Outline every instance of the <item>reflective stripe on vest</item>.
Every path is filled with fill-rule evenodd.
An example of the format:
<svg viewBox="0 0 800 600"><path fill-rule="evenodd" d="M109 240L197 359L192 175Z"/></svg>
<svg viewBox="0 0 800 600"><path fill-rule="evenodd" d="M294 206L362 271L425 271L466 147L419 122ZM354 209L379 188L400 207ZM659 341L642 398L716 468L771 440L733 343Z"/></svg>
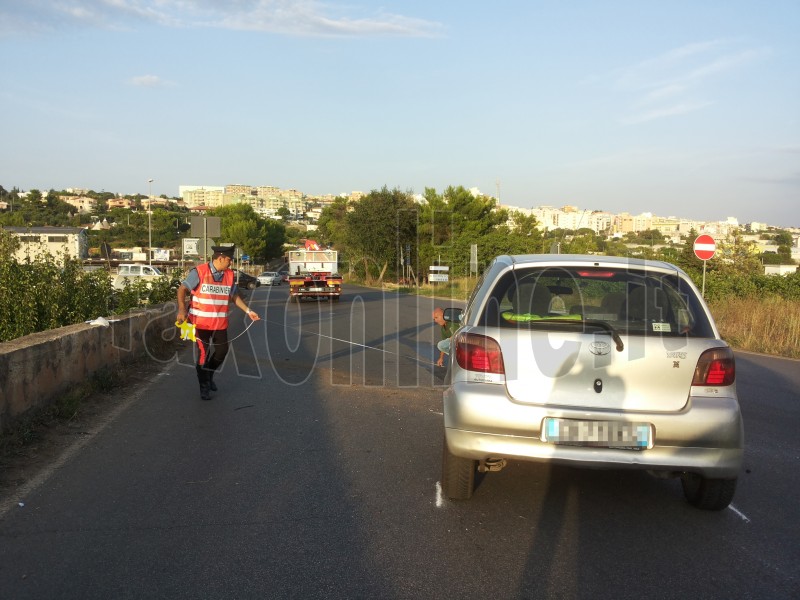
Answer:
<svg viewBox="0 0 800 600"><path fill-rule="evenodd" d="M204 263L196 267L201 282L192 292L192 298L189 313L192 317L192 321L198 329L217 330L227 329L228 324L228 311L234 279L233 271L229 270L223 271L223 279L219 282L215 281L209 263Z"/></svg>

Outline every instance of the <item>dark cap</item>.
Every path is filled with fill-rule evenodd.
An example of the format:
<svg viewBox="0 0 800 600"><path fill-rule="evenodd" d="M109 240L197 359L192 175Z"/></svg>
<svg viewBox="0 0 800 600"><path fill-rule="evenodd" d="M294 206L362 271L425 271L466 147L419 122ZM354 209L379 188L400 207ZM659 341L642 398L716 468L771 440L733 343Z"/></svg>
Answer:
<svg viewBox="0 0 800 600"><path fill-rule="evenodd" d="M233 259L235 250L235 245L218 245L211 247L212 252L216 254L217 253L222 254Z"/></svg>

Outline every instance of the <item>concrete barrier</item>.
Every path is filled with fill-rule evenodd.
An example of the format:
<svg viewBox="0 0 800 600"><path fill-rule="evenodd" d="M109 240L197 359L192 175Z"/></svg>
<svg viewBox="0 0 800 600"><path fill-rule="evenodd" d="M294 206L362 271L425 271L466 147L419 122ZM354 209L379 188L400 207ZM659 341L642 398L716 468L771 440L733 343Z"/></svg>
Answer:
<svg viewBox="0 0 800 600"><path fill-rule="evenodd" d="M174 351L165 351L165 344L178 336L174 323L176 309L174 302L116 317L110 317L108 326L83 323L37 333L0 344L0 432L5 431L30 410L51 404L75 385L86 380L99 370L139 359L147 355L154 360L164 362L172 359Z"/></svg>

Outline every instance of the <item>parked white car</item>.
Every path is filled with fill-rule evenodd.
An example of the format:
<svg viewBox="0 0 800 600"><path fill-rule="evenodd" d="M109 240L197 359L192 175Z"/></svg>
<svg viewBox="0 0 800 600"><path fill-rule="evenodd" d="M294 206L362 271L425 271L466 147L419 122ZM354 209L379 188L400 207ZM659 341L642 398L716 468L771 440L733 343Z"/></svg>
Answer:
<svg viewBox="0 0 800 600"><path fill-rule="evenodd" d="M115 290L122 290L128 285L136 281L144 281L148 282L165 276L159 269L150 265L138 264L119 264L118 275L116 275L112 284Z"/></svg>
<svg viewBox="0 0 800 600"><path fill-rule="evenodd" d="M529 255L496 257L475 287L465 309L446 309L445 318L462 324L453 337L448 386L444 393L443 490L452 499L469 499L473 493L476 472L498 471L510 460L525 460L592 468L645 470L660 477L679 477L688 503L702 509L721 510L732 502L743 458L743 423L736 392L734 354L722 338L696 286L682 270L669 263L612 257L572 255Z"/></svg>

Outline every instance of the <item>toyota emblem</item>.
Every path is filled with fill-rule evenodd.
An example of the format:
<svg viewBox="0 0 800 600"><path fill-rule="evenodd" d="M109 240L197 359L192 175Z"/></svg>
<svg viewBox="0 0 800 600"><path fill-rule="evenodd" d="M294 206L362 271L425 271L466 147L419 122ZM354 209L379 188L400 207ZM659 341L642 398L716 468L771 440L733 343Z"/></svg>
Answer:
<svg viewBox="0 0 800 600"><path fill-rule="evenodd" d="M589 350L592 354L600 356L609 354L611 347L610 343L600 341L596 341L589 344Z"/></svg>

